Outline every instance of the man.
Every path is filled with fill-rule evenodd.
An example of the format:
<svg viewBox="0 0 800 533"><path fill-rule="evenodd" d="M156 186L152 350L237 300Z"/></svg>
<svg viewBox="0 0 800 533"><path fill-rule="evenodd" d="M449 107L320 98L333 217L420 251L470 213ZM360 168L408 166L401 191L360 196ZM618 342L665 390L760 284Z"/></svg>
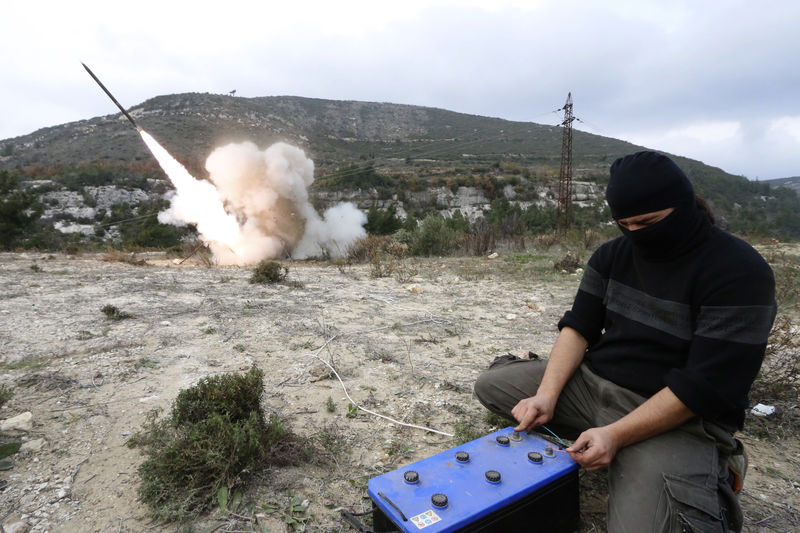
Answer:
<svg viewBox="0 0 800 533"><path fill-rule="evenodd" d="M612 533L740 531L743 519L734 490L741 488L743 452L733 433L742 427L748 391L759 370L775 313L774 280L770 267L751 246L714 226L711 216L699 204L687 176L668 157L648 150L620 158L612 164L605 198L623 235L601 246L590 258L572 307L559 322L559 334L547 361L498 358L475 384L476 395L489 410L518 420L517 432L546 424L556 432L575 440L566 451L586 470L609 469L608 531ZM739 463L738 477L728 467Z"/></svg>

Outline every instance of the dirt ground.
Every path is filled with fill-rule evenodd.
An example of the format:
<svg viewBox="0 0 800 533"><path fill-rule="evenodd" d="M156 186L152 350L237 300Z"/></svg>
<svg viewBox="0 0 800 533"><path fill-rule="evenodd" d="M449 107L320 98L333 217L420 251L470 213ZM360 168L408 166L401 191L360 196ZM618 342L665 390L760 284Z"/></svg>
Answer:
<svg viewBox="0 0 800 533"><path fill-rule="evenodd" d="M481 434L493 431L471 389L476 376L497 354L533 352L546 356L556 335L555 322L570 305L581 275L553 271L553 256L532 254L502 255L497 258L445 258L407 262L392 276L373 278L369 265L340 266L311 262L290 262L287 282L271 285L250 284L251 268L205 266L191 260L180 265L163 255L140 255L147 265L104 260L102 255L63 256L0 253L0 383L14 388L14 396L0 411L0 421L30 411L33 429L15 434L25 440L24 450L13 456L13 467L0 473L0 522L5 529L24 521L35 531L96 532L176 531L177 525L153 523L136 496L140 452L124 445L153 407L168 409L179 391L212 374L245 371L255 364L265 372L265 410L286 416L290 429L327 449L324 460L295 467L273 468L259 474L235 521L212 515L194 525L197 531L252 531L254 512L269 510L266 530L350 531L337 510L368 511L367 479L457 445L456 437L405 427L362 412L348 418L348 401L341 386L321 360L335 367L355 402L397 420L453 434L466 426ZM800 447L797 434L773 437L760 421L760 432L739 435L749 450L750 467L741 500L746 516L745 532L800 531ZM581 476L582 532L605 532L603 473ZM109 304L132 317L111 321L100 309Z"/></svg>

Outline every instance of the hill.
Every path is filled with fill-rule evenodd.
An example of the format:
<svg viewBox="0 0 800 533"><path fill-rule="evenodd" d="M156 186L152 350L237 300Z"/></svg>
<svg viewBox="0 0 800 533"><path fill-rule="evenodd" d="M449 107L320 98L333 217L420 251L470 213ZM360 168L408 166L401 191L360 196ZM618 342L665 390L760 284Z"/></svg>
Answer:
<svg viewBox="0 0 800 533"><path fill-rule="evenodd" d="M768 180L763 181L768 184L773 188L784 187L793 190L796 194L800 195L800 176L794 176L796 177L780 178Z"/></svg>
<svg viewBox="0 0 800 533"><path fill-rule="evenodd" d="M289 96L246 98L209 94L191 93L155 97L129 109L132 116L196 176L205 177L204 160L215 147L232 142L251 141L262 149L280 140L301 147L316 165L316 181L312 192L322 205L331 197L349 196L361 206L386 206L394 199L402 213L412 209L417 216L435 205L442 193L476 197L473 212L479 214L495 198L502 195L512 201L552 207L560 162L562 134L560 127L464 114L441 109L386 103L324 100ZM86 187L107 187L148 193L151 201L171 187L135 131L119 113L42 129L28 135L0 141L0 168L20 173L21 180L45 186L39 191L68 190L97 203L97 191L87 193ZM726 227L739 233L795 239L800 237L800 200L785 189L772 189L765 182L753 182L690 159L674 156ZM574 180L588 184L576 189L585 206L602 206L602 190L610 163L618 157L644 148L612 138L575 131L573 141ZM406 206L407 193L430 191L423 206Z"/></svg>
<svg viewBox="0 0 800 533"><path fill-rule="evenodd" d="M138 123L161 142L179 159L199 168L210 151L221 144L249 140L262 147L278 141L285 141L303 148L319 167L325 169L348 160L370 159L383 163L406 159L443 162L477 162L511 158L527 165L559 166L562 134L558 127L470 115L432 108L384 103L323 100L288 96L245 98L208 94L190 93L155 97L128 110ZM3 157L0 168L22 168L34 165L73 165L89 162L127 163L150 160L150 155L128 122L119 113L42 129L28 135L1 141ZM576 131L574 158L577 167L591 166L601 169L606 160L639 148L626 142Z"/></svg>

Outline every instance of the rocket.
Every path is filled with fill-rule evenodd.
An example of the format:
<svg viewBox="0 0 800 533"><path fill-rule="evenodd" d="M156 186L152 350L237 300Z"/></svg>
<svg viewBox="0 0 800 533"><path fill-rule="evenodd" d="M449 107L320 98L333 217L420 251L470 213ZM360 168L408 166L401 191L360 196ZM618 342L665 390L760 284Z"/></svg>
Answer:
<svg viewBox="0 0 800 533"><path fill-rule="evenodd" d="M81 63L86 70L93 79L115 104L123 114L131 123L137 131L142 131L131 116L122 106L85 63Z"/></svg>

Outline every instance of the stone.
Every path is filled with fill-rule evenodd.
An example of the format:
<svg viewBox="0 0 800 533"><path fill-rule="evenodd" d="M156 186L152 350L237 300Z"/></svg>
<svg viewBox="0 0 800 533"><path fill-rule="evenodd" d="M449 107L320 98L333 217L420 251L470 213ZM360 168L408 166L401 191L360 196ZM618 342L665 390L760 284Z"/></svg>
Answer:
<svg viewBox="0 0 800 533"><path fill-rule="evenodd" d="M24 412L24 413L0 422L0 431L22 431L29 432L32 428L32 412Z"/></svg>
<svg viewBox="0 0 800 533"><path fill-rule="evenodd" d="M21 521L10 524L3 526L5 533L26 533L30 530L31 526L26 522Z"/></svg>
<svg viewBox="0 0 800 533"><path fill-rule="evenodd" d="M20 453L34 453L39 452L43 448L46 443L45 439L41 438L37 438L23 443L20 448Z"/></svg>

